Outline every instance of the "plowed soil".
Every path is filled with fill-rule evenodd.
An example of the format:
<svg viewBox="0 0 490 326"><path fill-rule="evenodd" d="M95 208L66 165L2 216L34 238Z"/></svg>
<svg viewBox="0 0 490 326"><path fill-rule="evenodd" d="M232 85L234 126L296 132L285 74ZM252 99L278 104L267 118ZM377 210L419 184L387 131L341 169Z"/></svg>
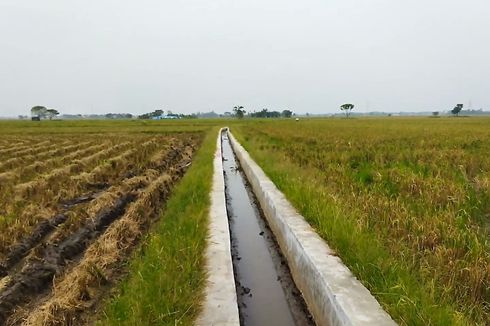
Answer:
<svg viewBox="0 0 490 326"><path fill-rule="evenodd" d="M193 134L170 136L136 136L132 137L100 136L95 135L81 139L74 137L61 140L48 136L30 146L31 139L19 140L10 146L4 145L0 154L0 324L13 325L27 324L48 325L86 324L102 299L124 273L124 266L139 241L159 215L176 182L181 178L191 163L193 153L200 144L201 136Z"/></svg>

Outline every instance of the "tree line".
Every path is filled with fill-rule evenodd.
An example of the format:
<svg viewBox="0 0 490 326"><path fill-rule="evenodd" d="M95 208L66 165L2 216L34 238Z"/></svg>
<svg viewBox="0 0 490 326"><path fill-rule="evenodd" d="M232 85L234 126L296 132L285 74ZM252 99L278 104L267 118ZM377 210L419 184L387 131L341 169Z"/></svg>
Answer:
<svg viewBox="0 0 490 326"><path fill-rule="evenodd" d="M174 113L168 109L166 114L164 110L158 109L151 112L145 113L141 115L138 116L138 119L160 119L158 118L167 119L186 119L197 118L197 114L180 114Z"/></svg>
<svg viewBox="0 0 490 326"><path fill-rule="evenodd" d="M263 109L259 111L249 112L248 115L249 117L258 118L279 118L281 117L286 118L290 118L292 117L294 113L290 110L276 111L270 111L267 109ZM236 106L233 108L234 116L235 116L239 118L242 118L246 115L246 111L243 106Z"/></svg>

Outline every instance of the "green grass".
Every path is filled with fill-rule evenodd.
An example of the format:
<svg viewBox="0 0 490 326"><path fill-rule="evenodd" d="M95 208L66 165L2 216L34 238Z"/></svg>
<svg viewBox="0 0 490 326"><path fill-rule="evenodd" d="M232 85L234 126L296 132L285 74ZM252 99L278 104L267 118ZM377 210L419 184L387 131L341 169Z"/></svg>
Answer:
<svg viewBox="0 0 490 326"><path fill-rule="evenodd" d="M119 285L117 295L108 301L98 325L157 325L191 324L200 310L200 304L203 299L202 291L205 283L204 252L206 242L208 215L213 168L213 161L218 128L213 128L207 135L190 168L173 193L162 213L159 221L132 260L129 267L129 276Z"/></svg>
<svg viewBox="0 0 490 326"><path fill-rule="evenodd" d="M318 119L295 121L252 121L231 127L237 137L278 187L317 231L337 252L344 262L381 303L397 322L409 325L490 324L490 246L488 240L488 225L490 218L490 119L426 119L420 118L386 119Z"/></svg>

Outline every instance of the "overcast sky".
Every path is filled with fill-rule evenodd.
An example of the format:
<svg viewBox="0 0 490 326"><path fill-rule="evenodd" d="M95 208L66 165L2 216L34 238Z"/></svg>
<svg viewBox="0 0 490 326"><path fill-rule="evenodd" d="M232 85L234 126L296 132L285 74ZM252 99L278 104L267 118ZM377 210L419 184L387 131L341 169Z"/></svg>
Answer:
<svg viewBox="0 0 490 326"><path fill-rule="evenodd" d="M356 105L355 111L418 111L451 109L456 103L472 104L473 109L490 109L490 2L486 0L414 0L410 1L392 0L162 0L156 1L88 0L0 0L0 117L28 114L31 106L42 105L58 109L61 113L97 113L118 112L143 113L159 108L185 113L214 110L218 112L230 111L238 103L251 111L266 108L280 110L288 108L299 113L316 113L337 112L340 104L350 102Z"/></svg>

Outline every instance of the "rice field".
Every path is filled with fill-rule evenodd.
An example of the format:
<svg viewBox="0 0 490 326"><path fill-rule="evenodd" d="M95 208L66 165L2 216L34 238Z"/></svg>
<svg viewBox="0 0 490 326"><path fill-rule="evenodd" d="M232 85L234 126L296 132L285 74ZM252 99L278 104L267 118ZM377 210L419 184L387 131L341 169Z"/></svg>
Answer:
<svg viewBox="0 0 490 326"><path fill-rule="evenodd" d="M60 132L54 124L46 124L43 131L19 133L19 125L8 125L14 132L4 134L0 141L0 324L83 324L89 319L109 290L123 274L125 264L144 235L160 216L176 185L191 165L194 154L200 147L204 132L176 132L160 127L163 132L133 132L102 132L96 133L81 131Z"/></svg>
<svg viewBox="0 0 490 326"><path fill-rule="evenodd" d="M490 119L486 118L378 118L374 119L317 119L294 121L257 121L238 125L231 128L252 156L308 221L336 252L354 273L372 292L382 305L398 323L409 325L488 325L490 321L490 244L488 240L490 218Z"/></svg>
<svg viewBox="0 0 490 326"><path fill-rule="evenodd" d="M0 122L0 324L62 325L67 324L127 325L142 324L192 324L200 310L205 280L203 262L214 149L218 127L227 125L278 187L395 320L402 325L490 325L490 155L490 118L393 118L360 119L265 119L178 121L104 121Z"/></svg>

